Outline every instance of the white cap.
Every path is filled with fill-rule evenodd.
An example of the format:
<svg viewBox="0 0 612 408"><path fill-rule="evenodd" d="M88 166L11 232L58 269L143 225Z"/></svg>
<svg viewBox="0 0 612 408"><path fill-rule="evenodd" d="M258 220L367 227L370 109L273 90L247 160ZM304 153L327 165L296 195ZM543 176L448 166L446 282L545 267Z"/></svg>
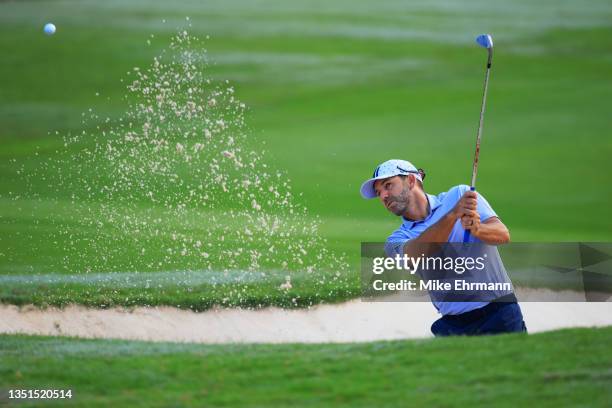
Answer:
<svg viewBox="0 0 612 408"><path fill-rule="evenodd" d="M404 175L413 174L419 181L423 182L421 172L410 162L403 160L393 160L393 159L385 162L376 167L372 177L364 182L361 186L360 192L363 198L368 199L377 197L374 187L375 181L399 175Z"/></svg>

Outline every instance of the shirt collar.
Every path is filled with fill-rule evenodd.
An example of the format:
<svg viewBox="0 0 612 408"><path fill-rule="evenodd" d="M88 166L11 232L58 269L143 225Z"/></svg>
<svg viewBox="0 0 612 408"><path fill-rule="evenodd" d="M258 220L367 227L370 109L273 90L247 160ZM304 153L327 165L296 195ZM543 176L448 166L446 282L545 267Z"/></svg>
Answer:
<svg viewBox="0 0 612 408"><path fill-rule="evenodd" d="M429 213L423 220L415 221L410 220L402 216L403 220L403 224L409 229L412 229L414 226L426 221L432 216L438 207L440 207L441 203L437 196L429 194L425 194L428 201L430 209Z"/></svg>

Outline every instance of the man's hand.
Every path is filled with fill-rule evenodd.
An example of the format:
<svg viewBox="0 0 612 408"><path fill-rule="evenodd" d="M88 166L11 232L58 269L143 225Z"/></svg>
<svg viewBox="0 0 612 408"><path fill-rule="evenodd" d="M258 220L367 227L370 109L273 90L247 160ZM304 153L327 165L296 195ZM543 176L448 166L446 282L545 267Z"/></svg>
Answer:
<svg viewBox="0 0 612 408"><path fill-rule="evenodd" d="M477 210L477 193L473 191L467 191L456 204L452 212L456 218L460 219L463 229L469 230L472 235L487 244L494 245L504 244L510 241L510 233L504 224L496 217L490 217L483 223L481 223L480 215Z"/></svg>
<svg viewBox="0 0 612 408"><path fill-rule="evenodd" d="M477 209L477 194L472 191L467 191L452 209L433 225L428 228L420 235L417 238L409 240L404 246L404 253L411 256L417 256L420 254L424 254L428 255L439 251L440 245L442 243L448 242L449 236L458 219L462 219L466 216L466 222L471 223L473 219L477 219L476 228L480 227L480 218Z"/></svg>
<svg viewBox="0 0 612 408"><path fill-rule="evenodd" d="M466 191L464 194L455 206L454 210L456 217L461 220L461 224L464 230L470 230L471 234L477 237L480 226L480 216L477 210L477 193L474 191Z"/></svg>
<svg viewBox="0 0 612 408"><path fill-rule="evenodd" d="M480 215L477 211L474 215L464 215L461 219L461 223L464 230L470 230L471 234L478 238L478 234L481 224Z"/></svg>
<svg viewBox="0 0 612 408"><path fill-rule="evenodd" d="M477 193L474 191L466 191L457 203L453 209L453 214L456 219L461 218L463 224L463 217L474 217L478 216L477 207Z"/></svg>

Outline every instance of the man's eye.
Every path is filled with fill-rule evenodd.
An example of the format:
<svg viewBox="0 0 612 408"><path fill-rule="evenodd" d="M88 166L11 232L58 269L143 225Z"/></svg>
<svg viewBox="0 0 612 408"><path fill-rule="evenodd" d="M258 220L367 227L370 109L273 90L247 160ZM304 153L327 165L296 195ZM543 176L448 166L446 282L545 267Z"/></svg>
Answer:
<svg viewBox="0 0 612 408"><path fill-rule="evenodd" d="M389 189L391 187L391 183L387 183L385 186L386 189Z"/></svg>

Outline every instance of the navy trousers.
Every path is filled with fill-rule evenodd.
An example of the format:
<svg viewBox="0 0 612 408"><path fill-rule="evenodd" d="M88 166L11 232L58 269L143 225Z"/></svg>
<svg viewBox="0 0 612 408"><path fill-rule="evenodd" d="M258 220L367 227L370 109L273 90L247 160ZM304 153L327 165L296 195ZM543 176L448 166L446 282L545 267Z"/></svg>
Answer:
<svg viewBox="0 0 612 408"><path fill-rule="evenodd" d="M435 321L431 327L431 331L436 337L441 336L466 335L487 335L516 332L527 332L527 330L520 307L517 302L493 302L481 308L472 311L457 315L446 315Z"/></svg>

